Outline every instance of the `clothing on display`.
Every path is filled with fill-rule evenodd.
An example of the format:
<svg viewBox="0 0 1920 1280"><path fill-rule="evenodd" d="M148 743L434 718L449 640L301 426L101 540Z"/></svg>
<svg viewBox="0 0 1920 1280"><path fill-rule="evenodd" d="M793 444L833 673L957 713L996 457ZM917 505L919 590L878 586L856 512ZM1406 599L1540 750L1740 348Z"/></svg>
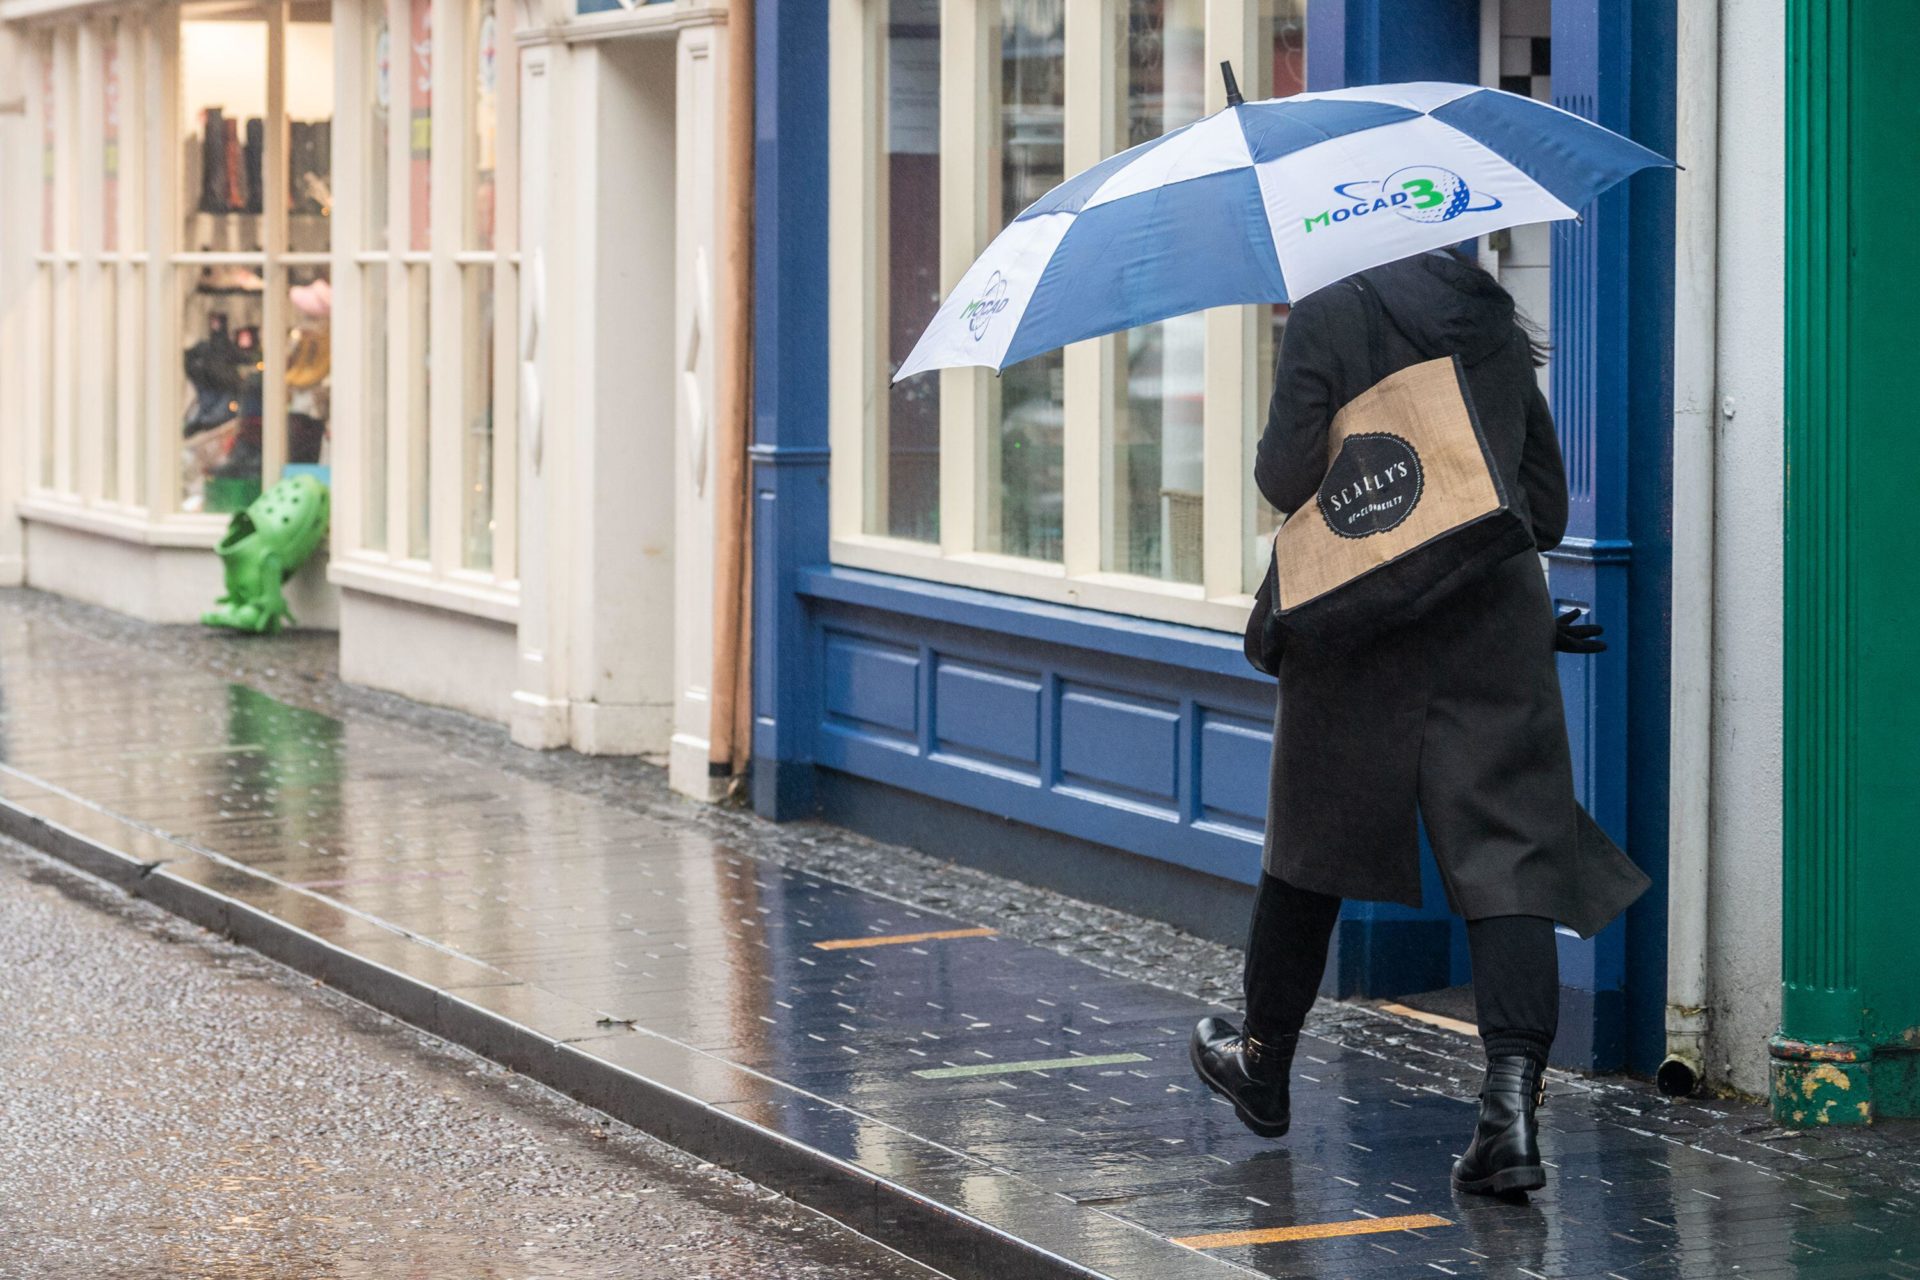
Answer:
<svg viewBox="0 0 1920 1280"><path fill-rule="evenodd" d="M209 107L203 112L200 145L200 171L198 213L219 216L242 213L259 214L263 211L264 120L256 116L243 121L226 116L222 107Z"/></svg>

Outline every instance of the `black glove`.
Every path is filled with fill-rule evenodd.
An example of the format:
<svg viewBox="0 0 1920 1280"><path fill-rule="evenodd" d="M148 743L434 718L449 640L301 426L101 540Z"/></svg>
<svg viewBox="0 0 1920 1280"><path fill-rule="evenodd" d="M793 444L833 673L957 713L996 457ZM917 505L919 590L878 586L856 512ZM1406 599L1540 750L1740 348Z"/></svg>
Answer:
<svg viewBox="0 0 1920 1280"><path fill-rule="evenodd" d="M1583 608L1572 608L1556 617L1555 649L1559 652L1573 654L1597 654L1607 650L1607 644L1598 638L1603 633L1604 627L1594 624L1578 624L1577 620L1587 613Z"/></svg>

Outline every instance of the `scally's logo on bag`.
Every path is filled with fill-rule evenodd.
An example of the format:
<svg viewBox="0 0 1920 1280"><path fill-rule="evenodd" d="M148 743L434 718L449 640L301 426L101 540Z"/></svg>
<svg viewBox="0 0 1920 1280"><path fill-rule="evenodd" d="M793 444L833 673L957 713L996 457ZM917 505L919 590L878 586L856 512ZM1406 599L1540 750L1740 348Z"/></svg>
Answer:
<svg viewBox="0 0 1920 1280"><path fill-rule="evenodd" d="M1346 437L1317 494L1317 506L1330 529L1340 537L1361 538L1391 530L1407 519L1422 497L1424 478L1418 451L1403 437L1387 433L1361 433Z"/></svg>
<svg viewBox="0 0 1920 1280"><path fill-rule="evenodd" d="M1334 185L1333 192L1343 203L1302 219L1306 234L1378 212L1390 211L1407 220L1423 223L1447 222L1465 213L1486 212L1501 208L1503 201L1481 192L1481 203L1474 203L1475 194L1463 176L1439 166L1421 164L1401 168L1381 181L1352 181Z"/></svg>

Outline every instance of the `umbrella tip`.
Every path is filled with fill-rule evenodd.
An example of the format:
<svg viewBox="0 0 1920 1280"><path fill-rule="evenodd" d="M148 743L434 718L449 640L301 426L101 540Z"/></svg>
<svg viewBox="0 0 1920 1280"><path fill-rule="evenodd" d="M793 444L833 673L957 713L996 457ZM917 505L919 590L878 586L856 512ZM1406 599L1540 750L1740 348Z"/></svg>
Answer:
<svg viewBox="0 0 1920 1280"><path fill-rule="evenodd" d="M1226 95L1226 105L1230 108L1243 105L1244 101L1235 77L1230 61L1223 60L1220 65L1225 85Z"/></svg>

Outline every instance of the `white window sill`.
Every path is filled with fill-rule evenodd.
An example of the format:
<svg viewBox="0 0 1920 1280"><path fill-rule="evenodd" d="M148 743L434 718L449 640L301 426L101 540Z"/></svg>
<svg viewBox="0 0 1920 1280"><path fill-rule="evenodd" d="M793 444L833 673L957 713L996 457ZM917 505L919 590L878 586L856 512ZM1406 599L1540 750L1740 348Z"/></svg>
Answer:
<svg viewBox="0 0 1920 1280"><path fill-rule="evenodd" d="M360 591L510 625L517 625L520 603L517 584L499 584L475 575L440 576L417 562L395 562L362 553L354 553L331 559L328 569L328 581L344 589Z"/></svg>
<svg viewBox="0 0 1920 1280"><path fill-rule="evenodd" d="M111 504L87 504L78 499L43 493L21 499L16 507L21 518L150 546L213 549L224 535L231 517L224 515L185 513L156 518L143 510Z"/></svg>
<svg viewBox="0 0 1920 1280"><path fill-rule="evenodd" d="M1173 583L1120 573L1097 573L1068 578L1060 565L984 553L945 555L931 545L878 537L842 537L831 542L831 561L836 564L1077 607L1226 632L1243 630L1252 601L1246 593L1208 599L1198 585Z"/></svg>

